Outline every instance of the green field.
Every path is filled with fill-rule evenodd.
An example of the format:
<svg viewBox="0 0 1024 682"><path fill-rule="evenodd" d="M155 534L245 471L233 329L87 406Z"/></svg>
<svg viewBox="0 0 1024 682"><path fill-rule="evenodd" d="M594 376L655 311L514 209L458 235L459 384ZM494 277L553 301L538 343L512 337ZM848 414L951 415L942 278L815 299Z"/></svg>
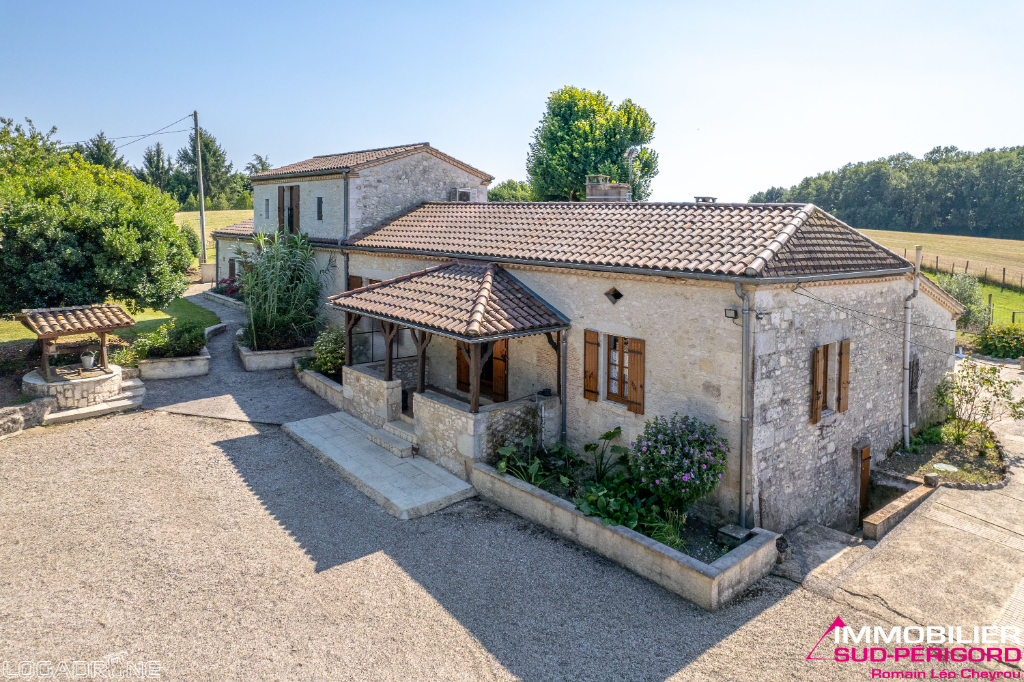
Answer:
<svg viewBox="0 0 1024 682"><path fill-rule="evenodd" d="M154 331L161 325L171 319L186 321L197 320L203 322L204 326L211 326L219 323L219 318L216 314L185 299L177 299L161 310L146 309L141 314L131 316L138 322L134 327L111 332L111 335L130 342L140 334ZM0 344L36 339L34 335L19 322L10 320L0 320ZM79 337L61 337L61 342L90 336L83 335Z"/></svg>
<svg viewBox="0 0 1024 682"><path fill-rule="evenodd" d="M215 248L215 243L210 235L217 230L242 221L254 218L253 209L244 210L206 211L205 216L206 239L208 251ZM175 221L179 224L188 224L199 234L199 211L194 212L179 212L175 214ZM213 254L208 254L208 261L212 262Z"/></svg>

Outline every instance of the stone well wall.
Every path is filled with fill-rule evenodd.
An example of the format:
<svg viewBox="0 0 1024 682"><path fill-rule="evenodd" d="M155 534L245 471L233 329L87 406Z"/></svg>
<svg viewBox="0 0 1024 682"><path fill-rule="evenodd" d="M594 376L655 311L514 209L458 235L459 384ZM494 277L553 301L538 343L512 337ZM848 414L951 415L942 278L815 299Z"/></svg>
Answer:
<svg viewBox="0 0 1024 682"><path fill-rule="evenodd" d="M36 369L24 376L22 384L22 393L30 397L35 398L50 396L55 397L58 410L82 408L106 402L121 394L122 371L120 366L110 364L111 373L89 378L77 379L47 383Z"/></svg>

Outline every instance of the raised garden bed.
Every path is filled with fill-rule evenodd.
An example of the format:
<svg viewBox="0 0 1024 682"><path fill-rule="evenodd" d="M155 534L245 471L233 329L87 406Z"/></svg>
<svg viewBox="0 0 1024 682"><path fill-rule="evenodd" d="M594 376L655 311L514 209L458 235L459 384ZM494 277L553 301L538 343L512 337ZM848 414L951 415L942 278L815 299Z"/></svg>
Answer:
<svg viewBox="0 0 1024 682"><path fill-rule="evenodd" d="M254 371L284 369L294 367L294 363L297 359L313 357L314 353L312 346L290 349L263 351L254 351L242 345L241 340L243 330L239 329L236 335L237 341L236 343L240 359L246 371Z"/></svg>
<svg viewBox="0 0 1024 682"><path fill-rule="evenodd" d="M865 539L878 541L903 520L937 489L924 485L920 485L908 491L904 492L894 486L877 486L873 484L872 488L887 488L887 491L872 492L876 494L875 503L879 503L881 495L891 496L891 491L901 491L901 495L897 496L879 509L865 517L863 523L863 535Z"/></svg>
<svg viewBox="0 0 1024 682"><path fill-rule="evenodd" d="M203 296L209 300L234 309L245 311L245 305L243 301L224 295L214 293L208 290L203 292Z"/></svg>
<svg viewBox="0 0 1024 682"><path fill-rule="evenodd" d="M301 383L319 396L340 409L344 409L344 391L342 385L339 381L310 369L303 369L301 360L295 360L293 366L295 372Z"/></svg>
<svg viewBox="0 0 1024 682"><path fill-rule="evenodd" d="M752 530L750 539L709 564L675 550L624 526L604 526L595 518L586 516L571 503L512 476L500 474L491 466L477 462L473 467L471 482L482 498L522 516L594 551L680 595L708 611L713 611L744 591L749 586L769 573L779 555L775 544L779 534L758 528Z"/></svg>
<svg viewBox="0 0 1024 682"><path fill-rule="evenodd" d="M205 345L197 356L161 358L151 358L138 361L138 367L141 378L145 380L158 379L170 379L208 375L209 369L210 353ZM205 328L205 335L208 341L212 336L225 332L226 324L219 324Z"/></svg>
<svg viewBox="0 0 1024 682"><path fill-rule="evenodd" d="M923 475L931 473L938 474L940 484L955 487L962 485L974 487L1001 483L1005 479L1006 469L1002 446L992 432L971 434L962 444L944 443L922 445L917 453L892 452L878 468L881 472L918 483L923 482ZM949 471L947 467L954 467L957 471Z"/></svg>

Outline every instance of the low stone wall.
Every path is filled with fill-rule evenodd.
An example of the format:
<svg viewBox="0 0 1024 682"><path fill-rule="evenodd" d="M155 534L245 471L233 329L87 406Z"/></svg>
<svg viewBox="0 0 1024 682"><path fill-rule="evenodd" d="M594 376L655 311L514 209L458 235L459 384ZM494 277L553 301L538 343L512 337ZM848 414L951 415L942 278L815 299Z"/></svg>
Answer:
<svg viewBox="0 0 1024 682"><path fill-rule="evenodd" d="M343 367L342 380L343 409L365 423L381 429L384 423L398 419L402 411L402 380L384 381L383 374L374 370L371 365L358 365L350 367Z"/></svg>
<svg viewBox="0 0 1024 682"><path fill-rule="evenodd" d="M207 299L222 305L239 310L245 311L245 305L242 301L234 299L230 297L214 293L208 290L203 292L203 296Z"/></svg>
<svg viewBox="0 0 1024 682"><path fill-rule="evenodd" d="M63 410L81 408L106 402L121 393L122 370L119 365L110 364L111 373L92 377L62 381L46 382L36 369L23 376L21 393L33 398L51 396L55 398L58 409Z"/></svg>
<svg viewBox="0 0 1024 682"><path fill-rule="evenodd" d="M241 344L242 329L239 329L236 335L237 340L236 344L240 359L246 371L254 371L284 369L293 367L295 359L314 357L313 347L303 347L292 349L265 351L254 351Z"/></svg>
<svg viewBox="0 0 1024 682"><path fill-rule="evenodd" d="M546 445L554 444L560 429L558 397L529 396L515 401L481 406L478 414L469 413L469 404L430 390L422 394L413 394L413 408L419 455L425 457L465 480L469 480L472 464L493 458L496 448L508 442L517 443L530 432L538 433L541 425L541 407L544 413L544 440Z"/></svg>
<svg viewBox="0 0 1024 682"><path fill-rule="evenodd" d="M912 512L938 488L920 485L901 496L881 509L870 515L863 520L863 535L866 540L879 540Z"/></svg>
<svg viewBox="0 0 1024 682"><path fill-rule="evenodd" d="M193 356L169 358L152 358L139 361L138 368L142 379L169 379L208 375L209 369L210 353L205 345L197 356ZM205 336L207 340L216 335L223 333L227 329L224 323L205 328Z"/></svg>
<svg viewBox="0 0 1024 682"><path fill-rule="evenodd" d="M319 396L340 409L345 410L343 385L324 375L309 369L304 370L300 369L296 360L294 367L297 377L301 383Z"/></svg>
<svg viewBox="0 0 1024 682"><path fill-rule="evenodd" d="M394 380L398 380L402 382L405 389L409 391L414 391L416 387L417 379L416 375L418 362L416 358L404 358L393 360L392 367L392 376ZM384 367L384 362L373 362L359 365L368 371L383 377ZM429 358L425 368L426 376L429 376Z"/></svg>
<svg viewBox="0 0 1024 682"><path fill-rule="evenodd" d="M770 572L778 555L776 544L778 534L759 528L753 529L754 537L709 565L681 553L623 526L603 526L598 520L584 515L570 503L511 476L502 475L489 465L477 463L471 469L471 482L481 497L594 551L680 595L708 611L714 611Z"/></svg>
<svg viewBox="0 0 1024 682"><path fill-rule="evenodd" d="M42 398L38 398L24 405L0 408L0 439L17 433L26 428L30 428L41 424L46 416L57 407L56 398L48 396Z"/></svg>

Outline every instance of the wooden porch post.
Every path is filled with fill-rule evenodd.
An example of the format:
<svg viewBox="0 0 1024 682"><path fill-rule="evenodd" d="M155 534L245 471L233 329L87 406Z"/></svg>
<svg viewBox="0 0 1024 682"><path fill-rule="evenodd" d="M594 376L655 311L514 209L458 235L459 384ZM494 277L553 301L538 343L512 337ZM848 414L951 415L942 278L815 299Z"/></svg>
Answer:
<svg viewBox="0 0 1024 682"><path fill-rule="evenodd" d="M545 335L549 344L556 353L556 393L561 397L562 391L561 349L561 342L563 331L557 332L557 343L551 332L546 332Z"/></svg>
<svg viewBox="0 0 1024 682"><path fill-rule="evenodd" d="M53 381L49 363L49 359L52 341L50 339L41 340L42 345L42 349L40 361L40 372L44 380L48 383Z"/></svg>
<svg viewBox="0 0 1024 682"><path fill-rule="evenodd" d="M106 332L99 332L100 346L100 354L101 366L105 371L109 372L109 367L107 347L107 336Z"/></svg>
<svg viewBox="0 0 1024 682"><path fill-rule="evenodd" d="M470 346L470 413L479 413L480 388L482 364L481 361L481 351L479 343L473 343L468 345Z"/></svg>
<svg viewBox="0 0 1024 682"><path fill-rule="evenodd" d="M398 331L398 323L382 322L382 328L385 341L386 349L384 376L384 381L392 381L394 346L394 341Z"/></svg>
<svg viewBox="0 0 1024 682"><path fill-rule="evenodd" d="M345 361L345 366L351 367L353 364L352 356L353 356L352 348L353 332L354 327L359 321L361 316L355 314L347 311L345 313L345 332L346 336Z"/></svg>
<svg viewBox="0 0 1024 682"><path fill-rule="evenodd" d="M417 382L416 393L423 393L425 389L425 355L426 349L432 338L432 333L425 331L420 331L412 330L413 337L417 348L417 357L418 361L417 370Z"/></svg>

